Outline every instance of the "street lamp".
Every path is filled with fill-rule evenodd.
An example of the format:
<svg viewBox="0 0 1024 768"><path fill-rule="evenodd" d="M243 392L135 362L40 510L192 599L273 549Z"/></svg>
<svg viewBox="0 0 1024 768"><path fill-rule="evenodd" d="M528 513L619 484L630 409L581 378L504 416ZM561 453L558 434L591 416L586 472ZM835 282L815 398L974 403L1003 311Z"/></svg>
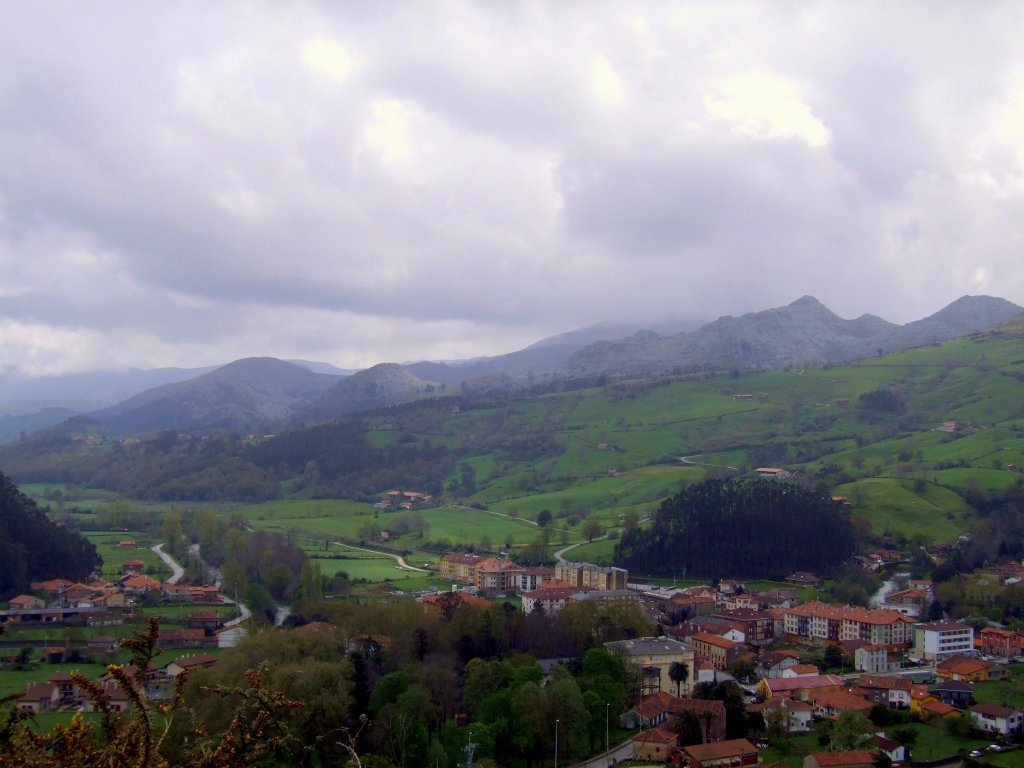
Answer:
<svg viewBox="0 0 1024 768"><path fill-rule="evenodd" d="M610 702L606 702L606 761L610 766L611 762L610 756L609 735L609 720Z"/></svg>
<svg viewBox="0 0 1024 768"><path fill-rule="evenodd" d="M557 768L558 764L558 729L559 721L557 718L555 721L555 753L554 768Z"/></svg>

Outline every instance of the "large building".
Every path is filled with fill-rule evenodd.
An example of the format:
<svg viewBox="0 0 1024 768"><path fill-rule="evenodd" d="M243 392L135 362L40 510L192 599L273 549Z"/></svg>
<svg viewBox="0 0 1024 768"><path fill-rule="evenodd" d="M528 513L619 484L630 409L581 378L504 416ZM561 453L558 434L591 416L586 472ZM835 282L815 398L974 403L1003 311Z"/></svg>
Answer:
<svg viewBox="0 0 1024 768"><path fill-rule="evenodd" d="M484 558L478 555L467 553L448 553L440 558L440 577L446 580L469 584L474 584L476 577L476 567Z"/></svg>
<svg viewBox="0 0 1024 768"><path fill-rule="evenodd" d="M662 691L673 691L675 685L670 676L670 668L674 662L680 662L686 665L689 674L687 680L695 681L694 648L686 643L662 636L657 638L647 637L605 643L605 647L612 652L622 654L626 661L641 669L641 690L636 693L640 696L652 694Z"/></svg>
<svg viewBox="0 0 1024 768"><path fill-rule="evenodd" d="M623 590L628 588L628 571L622 568L597 566L589 563L580 563L562 562L555 565L554 580L561 581L581 587L594 590Z"/></svg>
<svg viewBox="0 0 1024 768"><path fill-rule="evenodd" d="M858 640L892 649L908 647L914 639L913 628L914 620L898 612L881 609L873 610L855 606L831 604L813 601L808 603L784 610L783 622L784 634L795 640L806 640L837 643L843 641Z"/></svg>
<svg viewBox="0 0 1024 768"><path fill-rule="evenodd" d="M939 660L957 654L969 654L974 652L973 628L969 625L958 622L948 621L938 621L934 622L917 624L914 628L914 654L920 658L927 660Z"/></svg>
<svg viewBox="0 0 1024 768"><path fill-rule="evenodd" d="M466 553L450 553L443 556L440 561L440 575L442 579L473 585L483 590L499 593L513 593L519 591L521 578L525 570L508 559L487 557Z"/></svg>

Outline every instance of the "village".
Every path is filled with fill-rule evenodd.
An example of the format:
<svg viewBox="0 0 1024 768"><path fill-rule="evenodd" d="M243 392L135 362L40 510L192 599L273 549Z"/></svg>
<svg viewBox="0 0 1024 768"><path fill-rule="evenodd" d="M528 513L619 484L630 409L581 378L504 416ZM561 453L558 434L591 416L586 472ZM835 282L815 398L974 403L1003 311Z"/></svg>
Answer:
<svg viewBox="0 0 1024 768"><path fill-rule="evenodd" d="M644 613L659 634L605 643L633 669L630 707L618 715L619 726L636 731L629 741L629 758L639 761L685 763L694 768L755 765L775 741L811 732L816 722L858 718L875 724L886 711L889 723L945 724L962 720L962 733L983 734L991 743L970 753L995 754L1018 748L1024 712L975 699L975 685L1007 679L1024 654L1024 632L942 619L927 620L935 589L929 579L895 579L874 609L816 600L818 576L797 571L770 588L756 588L733 578L704 585L674 586L631 582L627 569L560 560L552 567L523 567L506 558L455 551L440 557L439 577L451 588L428 590L416 596L426 610L450 615L460 608L490 610L497 600L515 598L523 613L554 617L571 604L588 602L600 607L629 606ZM62 711L88 711L96 705L70 679L69 662L111 663L116 657L118 639L100 629L134 623L138 607L159 602L194 606L160 628L159 646L174 659L145 673L145 692L155 702L168 697L180 673L217 664L216 650L234 647L247 632L244 622L212 609L231 603L215 586L165 583L141 573L142 560L127 559L117 580L74 583L61 578L32 584L33 592L12 597L0 618L9 628L52 628L55 637L66 627L89 627L90 635L75 648L49 642L40 649L42 663L58 668L44 680L27 683L17 705L34 714ZM909 762L908 746L885 727L875 727L852 749L808 753L805 768L858 768L878 765L881 754L893 765ZM692 697L696 688L729 681L742 688L747 717L760 717L764 727L741 739L727 739L724 702ZM107 672L96 680L115 711L130 711L130 699ZM702 722L699 743L681 744L677 721L690 717ZM875 568L891 555L883 550L864 557L861 566ZM1024 569L1002 565L1000 579L1019 579ZM374 638L379 650L387 649L388 637ZM538 660L545 670L560 660Z"/></svg>

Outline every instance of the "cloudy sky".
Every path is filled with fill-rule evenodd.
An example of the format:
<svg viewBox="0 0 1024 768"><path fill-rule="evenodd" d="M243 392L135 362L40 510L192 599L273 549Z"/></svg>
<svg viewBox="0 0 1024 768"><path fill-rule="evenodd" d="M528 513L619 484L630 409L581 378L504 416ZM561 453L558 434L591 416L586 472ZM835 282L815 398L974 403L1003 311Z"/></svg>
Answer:
<svg viewBox="0 0 1024 768"><path fill-rule="evenodd" d="M992 294L1024 304L1024 6L1018 2L398 2L158 2L25 3L8 0L0 34L0 364L31 375L115 367L198 366L254 355L315 359L351 368L387 361L458 358L512 351L553 333L616 318L714 317L779 306L811 293L844 318L871 312L900 323L928 315L963 294Z"/></svg>

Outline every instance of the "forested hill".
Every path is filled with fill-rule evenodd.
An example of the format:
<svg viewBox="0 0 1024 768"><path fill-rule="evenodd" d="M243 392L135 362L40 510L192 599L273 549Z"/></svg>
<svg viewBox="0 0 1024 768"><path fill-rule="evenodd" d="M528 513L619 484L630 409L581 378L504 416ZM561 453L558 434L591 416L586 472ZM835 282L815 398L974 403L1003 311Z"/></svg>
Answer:
<svg viewBox="0 0 1024 768"><path fill-rule="evenodd" d="M723 573L742 573L755 578L782 578L796 569L828 574L840 567L854 552L855 541L849 514L827 497L798 485L770 480L719 480L711 479L690 486L662 503L648 528L631 527L624 530L616 551L615 564L653 574L672 575L673 571L699 576Z"/></svg>
<svg viewBox="0 0 1024 768"><path fill-rule="evenodd" d="M29 591L31 581L44 580L60 577L76 580L85 579L101 562L93 544L83 537L52 521L4 475L0 474L0 578L0 599L4 600L16 594Z"/></svg>

